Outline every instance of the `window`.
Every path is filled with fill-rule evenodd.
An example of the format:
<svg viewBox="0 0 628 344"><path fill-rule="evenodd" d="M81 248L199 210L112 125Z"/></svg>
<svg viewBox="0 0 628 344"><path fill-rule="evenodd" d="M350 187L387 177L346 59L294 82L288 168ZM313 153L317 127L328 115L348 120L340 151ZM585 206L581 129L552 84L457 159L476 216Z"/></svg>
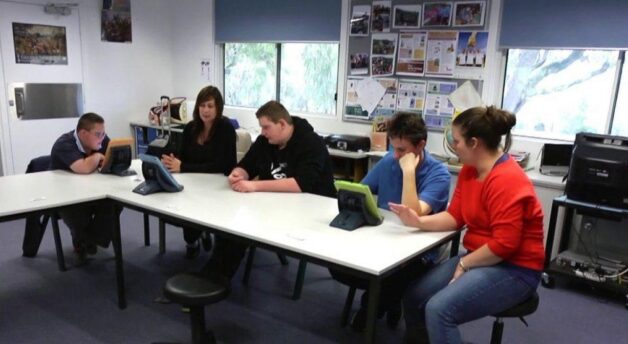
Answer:
<svg viewBox="0 0 628 344"><path fill-rule="evenodd" d="M617 103L615 108L613 121L611 134L615 135L626 136L628 137L628 72L628 66L624 60L622 71L617 99Z"/></svg>
<svg viewBox="0 0 628 344"><path fill-rule="evenodd" d="M337 87L338 73L338 43L225 43L224 69L225 101L226 105L257 108L269 100L278 100L291 112L330 115L335 114L336 104L335 96Z"/></svg>
<svg viewBox="0 0 628 344"><path fill-rule="evenodd" d="M581 131L597 133L609 133L614 126L622 125L625 131L627 127L625 117L628 110L627 88L623 89L624 96L618 99L618 111L623 106L622 119L618 118L619 113L615 110L615 120L609 123L615 97L615 91L617 68L621 63L624 54L617 51L595 50L553 50L531 49L509 49L508 53L502 107L517 114L517 124L514 131L516 134L549 138L572 140L575 134Z"/></svg>

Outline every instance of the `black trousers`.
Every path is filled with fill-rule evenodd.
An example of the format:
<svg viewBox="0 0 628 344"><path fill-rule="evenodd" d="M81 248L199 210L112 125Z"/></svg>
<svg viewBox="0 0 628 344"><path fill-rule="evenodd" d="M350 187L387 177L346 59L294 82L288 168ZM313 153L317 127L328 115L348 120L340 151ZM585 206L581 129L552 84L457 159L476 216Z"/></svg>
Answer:
<svg viewBox="0 0 628 344"><path fill-rule="evenodd" d="M183 233L184 239L187 244L192 244L196 242L201 236L202 232L202 230L191 228L183 227Z"/></svg>
<svg viewBox="0 0 628 344"><path fill-rule="evenodd" d="M231 280L237 271L242 260L245 255L248 245L216 234L213 249L213 253L204 266L201 271L204 275L211 276L221 276Z"/></svg>
<svg viewBox="0 0 628 344"><path fill-rule="evenodd" d="M106 202L95 204L80 204L65 208L59 211L60 216L69 228L74 242L82 244L94 244L107 248L112 238L112 229L117 216L120 216L115 211L112 204Z"/></svg>
<svg viewBox="0 0 628 344"><path fill-rule="evenodd" d="M418 262L413 264L408 264L396 272L384 279L381 284L380 295L378 309L378 315L382 315L393 306L400 303L406 289L411 282L419 277L432 266ZM330 273L334 279L348 286L366 290L361 296L361 305L364 309L368 304L368 296L369 280L354 276L335 269L329 269Z"/></svg>

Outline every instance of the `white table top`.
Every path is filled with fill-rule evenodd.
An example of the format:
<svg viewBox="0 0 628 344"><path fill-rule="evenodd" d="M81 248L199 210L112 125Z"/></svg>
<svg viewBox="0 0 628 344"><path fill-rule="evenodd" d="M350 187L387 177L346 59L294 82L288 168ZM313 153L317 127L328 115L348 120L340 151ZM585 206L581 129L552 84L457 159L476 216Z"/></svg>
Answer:
<svg viewBox="0 0 628 344"><path fill-rule="evenodd" d="M394 214L383 210L385 220L382 225L373 227L367 226L351 232L328 226L338 212L336 199L305 193L296 194L284 193L239 193L231 190L225 176L214 174L175 174L175 178L186 188L180 193L160 193L144 196L131 192L142 181L140 163L135 160L133 167L139 174L135 176L121 177L110 175L93 174L85 176L59 171L4 177L0 177L0 190L4 196L6 190L12 194L21 194L16 201L3 196L0 205L0 217L17 213L106 198L220 230L229 233L375 275L379 275L412 258L446 239L452 233L430 233L403 226ZM38 197L45 199L33 201Z"/></svg>

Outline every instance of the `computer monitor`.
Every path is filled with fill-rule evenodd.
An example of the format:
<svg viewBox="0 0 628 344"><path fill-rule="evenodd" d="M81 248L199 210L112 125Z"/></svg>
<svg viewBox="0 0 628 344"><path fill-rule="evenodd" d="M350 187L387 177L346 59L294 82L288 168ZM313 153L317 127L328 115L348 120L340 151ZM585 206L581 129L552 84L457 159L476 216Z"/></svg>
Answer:
<svg viewBox="0 0 628 344"><path fill-rule="evenodd" d="M100 169L100 173L105 173L114 174L120 176L136 175L135 171L129 169L132 159L132 150L133 138L117 138L110 141L107 147L102 167Z"/></svg>
<svg viewBox="0 0 628 344"><path fill-rule="evenodd" d="M140 158L142 162L142 171L145 181L132 190L134 192L145 195L163 191L166 192L177 192L182 191L184 187L176 181L172 175L157 157L141 153Z"/></svg>
<svg viewBox="0 0 628 344"><path fill-rule="evenodd" d="M558 176L563 176L567 175L571 159L574 144L547 144L544 144L541 155L540 172L541 174Z"/></svg>
<svg viewBox="0 0 628 344"><path fill-rule="evenodd" d="M594 203L611 207L628 209L628 137L583 133L578 133L576 137L565 191L568 198L585 202Z"/></svg>

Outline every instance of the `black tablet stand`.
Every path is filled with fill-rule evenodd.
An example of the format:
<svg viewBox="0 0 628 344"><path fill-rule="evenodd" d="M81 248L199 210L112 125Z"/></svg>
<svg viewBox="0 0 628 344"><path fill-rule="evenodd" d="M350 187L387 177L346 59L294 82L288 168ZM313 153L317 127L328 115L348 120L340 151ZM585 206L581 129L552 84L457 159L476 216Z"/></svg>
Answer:
<svg viewBox="0 0 628 344"><path fill-rule="evenodd" d="M366 199L364 194L356 192L341 189L338 192L338 200L339 214L334 218L330 224L331 226L351 231L366 224L374 226L382 223L381 219L374 215L369 213L366 206Z"/></svg>

